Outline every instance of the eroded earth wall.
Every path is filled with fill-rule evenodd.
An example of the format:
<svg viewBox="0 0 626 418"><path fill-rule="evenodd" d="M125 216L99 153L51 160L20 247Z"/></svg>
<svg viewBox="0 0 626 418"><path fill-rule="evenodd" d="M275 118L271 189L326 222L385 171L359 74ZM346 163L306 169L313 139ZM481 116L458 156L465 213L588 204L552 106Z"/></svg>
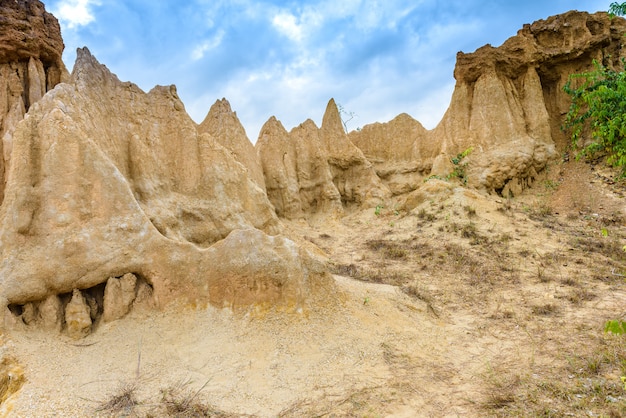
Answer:
<svg viewBox="0 0 626 418"><path fill-rule="evenodd" d="M38 1L0 1L0 171L0 205L3 199L7 172L11 163L11 157L13 145L12 131L32 105L42 98L44 94L62 81L67 79L68 75L61 58L64 46L58 21L52 14L46 12L42 3Z"/></svg>
<svg viewBox="0 0 626 418"><path fill-rule="evenodd" d="M611 18L603 12L593 14L572 11L526 25L500 47L487 45L470 54L458 53L454 75L456 83L450 105L442 120L434 130L426 132L414 121L402 115L388 123L366 126L359 132L351 132L350 138L375 165L378 173L395 192L404 192L419 184L419 180L434 176L444 177L455 170L450 159L467 150L472 150L465 160L468 186L503 195L518 194L531 184L552 158L556 158L568 145L567 135L561 129L563 117L568 110L570 101L563 88L570 75L593 69L593 60L611 67L619 67L626 54L622 47L626 26L626 21L621 18Z"/></svg>

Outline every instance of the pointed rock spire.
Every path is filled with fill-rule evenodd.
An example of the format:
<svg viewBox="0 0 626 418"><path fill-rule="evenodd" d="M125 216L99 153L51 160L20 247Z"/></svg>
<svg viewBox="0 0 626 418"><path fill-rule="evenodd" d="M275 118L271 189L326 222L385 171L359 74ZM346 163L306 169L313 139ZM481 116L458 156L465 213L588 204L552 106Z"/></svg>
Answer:
<svg viewBox="0 0 626 418"><path fill-rule="evenodd" d="M211 107L207 115L203 121L198 127L198 133L207 133L213 137L218 143L233 153L237 161L241 163L248 171L251 179L265 192L265 182L260 162L258 161L254 147L247 136L245 130L237 116L232 110L229 102L224 98L215 102Z"/></svg>

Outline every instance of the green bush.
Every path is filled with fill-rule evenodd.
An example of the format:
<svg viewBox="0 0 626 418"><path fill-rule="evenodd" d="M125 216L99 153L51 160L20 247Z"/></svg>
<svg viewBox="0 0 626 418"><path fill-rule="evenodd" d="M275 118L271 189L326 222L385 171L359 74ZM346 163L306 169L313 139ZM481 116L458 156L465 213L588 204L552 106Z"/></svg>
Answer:
<svg viewBox="0 0 626 418"><path fill-rule="evenodd" d="M581 151L579 155L590 157L606 153L607 157L607 163L620 168L622 176L626 176L626 72L612 70L594 61L594 71L571 75L563 90L572 97L572 103L566 116L564 128L571 130L573 145ZM590 135L591 142L581 147L580 140L587 131Z"/></svg>

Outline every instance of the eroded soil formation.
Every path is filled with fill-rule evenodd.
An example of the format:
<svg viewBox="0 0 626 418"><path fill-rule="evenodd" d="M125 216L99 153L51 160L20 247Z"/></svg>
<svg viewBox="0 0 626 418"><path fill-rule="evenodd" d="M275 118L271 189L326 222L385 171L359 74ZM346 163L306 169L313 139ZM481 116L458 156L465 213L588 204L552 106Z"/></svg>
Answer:
<svg viewBox="0 0 626 418"><path fill-rule="evenodd" d="M334 101L330 99L320 128L309 119L288 132L276 117L269 118L253 146L226 98L215 102L200 125L190 120L174 86L158 86L146 93L131 82L122 82L83 47L70 75L60 59L63 47L58 21L36 0L0 1L0 307L3 313L0 353L0 412L8 416L281 416L626 416L626 393L620 378L626 374L626 337L603 333L604 322L626 316L626 184L603 160L575 161L565 133L559 130L569 102L562 89L570 74L590 68L594 59L617 69L625 55L621 47L626 21L600 13L569 12L527 25L500 47L487 46L458 57L455 92L443 121L431 132L407 114L346 134Z"/></svg>

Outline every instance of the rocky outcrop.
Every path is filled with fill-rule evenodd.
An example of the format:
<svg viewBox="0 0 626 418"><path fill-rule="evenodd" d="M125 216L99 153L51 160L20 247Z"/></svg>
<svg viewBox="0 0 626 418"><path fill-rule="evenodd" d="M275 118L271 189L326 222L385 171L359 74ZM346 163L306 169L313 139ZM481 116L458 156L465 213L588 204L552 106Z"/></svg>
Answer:
<svg viewBox="0 0 626 418"><path fill-rule="evenodd" d="M603 14L569 13L528 25L497 49L487 45L472 54L459 54L455 76L457 83L449 109L440 124L430 132L404 113L388 123L367 126L346 136L335 101L329 101L320 129L309 119L288 133L275 117L267 121L254 148L226 99L216 102L200 126L189 118L174 86L158 86L146 93L130 82L122 82L85 49L79 49L72 76L68 78L60 58L63 47L57 23L37 0L1 2L0 37L0 127L2 154L0 161L0 306L6 306L5 325L36 326L82 338L103 322L115 321L140 306L162 306L180 299L196 304L211 303L220 307L277 307L296 311L331 294L332 279L315 249L298 245L280 234L284 230L279 218L327 221L354 209L376 206L392 196L420 188L404 199L407 211L436 195L451 194L450 183L439 180L424 182L426 177L456 175L470 186L504 195L519 193L535 179L566 142L559 126L569 100L561 90L569 75L589 68L594 57L609 66L620 66L622 36L626 23Z"/></svg>
<svg viewBox="0 0 626 418"><path fill-rule="evenodd" d="M67 79L67 72L61 58L64 47L58 22L54 16L46 12L43 4L36 0L0 1L0 76L0 205L3 199L6 177L11 161L13 142L12 133L15 127L32 105L40 99L44 94L62 81Z"/></svg>
<svg viewBox="0 0 626 418"><path fill-rule="evenodd" d="M470 184L506 195L519 193L532 182L537 175L556 154L556 147L563 149L567 141L561 129L563 115L568 111L570 101L563 88L571 74L591 69L593 59L608 65L618 65L624 54L621 49L626 23L622 18L610 19L607 13L590 14L578 12L570 12L526 25L498 49L488 45L471 54L458 54L455 72L457 83L450 108L432 135L442 142L442 152L450 156L470 147L475 148L468 171Z"/></svg>
<svg viewBox="0 0 626 418"><path fill-rule="evenodd" d="M395 192L404 192L415 187L418 173L428 176L445 177L457 169L450 160L466 150L472 150L462 163L464 175L469 186L504 195L519 194L534 181L550 160L558 155L557 150L564 150L568 142L566 134L561 131L563 116L568 110L570 101L563 89L569 75L591 69L593 59L608 66L619 67L625 54L621 47L626 29L626 20L619 18L610 19L607 13L591 14L573 11L524 26L516 35L497 48L487 45L470 54L459 53L454 73L456 84L449 108L440 123L433 131L425 132L411 122L407 124L405 116L383 125L365 126L361 132L352 133L350 137L374 163L379 174ZM386 151L397 146L403 149L404 154ZM396 136L400 125L412 125Z"/></svg>
<svg viewBox="0 0 626 418"><path fill-rule="evenodd" d="M56 295L49 295L38 307L38 312L39 318L38 318L43 329L59 332L62 328L64 321L64 313L63 304L60 298Z"/></svg>
<svg viewBox="0 0 626 418"><path fill-rule="evenodd" d="M72 298L65 308L65 319L67 328L67 332L69 336L76 339L84 337L90 334L92 325L92 321L89 307L87 304L85 299L80 290L76 289L73 291Z"/></svg>
<svg viewBox="0 0 626 418"><path fill-rule="evenodd" d="M332 182L332 175L327 163L327 157L322 146L319 136L319 130L312 120L308 120L288 133L279 121L272 117L262 127L256 147L265 177L268 198L274 206L278 215L288 219L303 219L308 216L314 216L318 214L336 216L342 214L341 199L339 193Z"/></svg>
<svg viewBox="0 0 626 418"><path fill-rule="evenodd" d="M428 136L428 131L416 120L404 113L399 115L388 123L377 123L366 125L361 131L353 131L349 134L349 138L364 154L373 165L377 174L395 195L409 192L420 186L424 178L430 174L434 158L439 154L439 144L431 140Z"/></svg>
<svg viewBox="0 0 626 418"><path fill-rule="evenodd" d="M390 191L380 180L376 174L372 165L363 154L349 139L343 129L337 106L331 98L324 115L322 127L318 128L312 120L306 121L288 133L279 121L273 117L262 127L256 147L265 177L268 196L279 216L289 219L310 219L316 217L334 217L342 215L345 208L374 206L390 195Z"/></svg>
<svg viewBox="0 0 626 418"><path fill-rule="evenodd" d="M78 330L86 329L85 308L93 322L105 309L95 296L110 278L119 278L130 272L150 286L136 289L136 298L151 298L155 305L162 306L181 297L199 303L210 301L218 305L246 306L252 304L301 307L306 304L313 287L328 283L328 273L314 255L285 238L275 237L282 230L275 211L261 188L250 179L247 169L209 134L199 134L195 124L185 112L174 87L156 87L147 94L131 83L121 82L93 57L87 49L80 49L70 82L59 85L29 109L28 116L15 128L13 154L21 162L11 166L4 201L0 209L0 296L25 323L23 309L31 304L38 306L51 295L75 294L72 315L80 315ZM65 327L69 330L67 299L63 299L65 306ZM122 299L134 292L121 290Z"/></svg>
<svg viewBox="0 0 626 418"><path fill-rule="evenodd" d="M137 292L137 278L133 273L128 273L120 278L109 278L106 284L103 299L103 311L102 318L104 322L108 322L122 318L130 311L132 304L135 300Z"/></svg>
<svg viewBox="0 0 626 418"><path fill-rule="evenodd" d="M332 176L332 180L340 195L343 206L370 207L380 203L390 195L390 191L378 178L371 163L366 159L361 150L350 141L344 130L338 109L333 98L328 104L324 115L320 132L320 136L327 154L327 160Z"/></svg>
<svg viewBox="0 0 626 418"><path fill-rule="evenodd" d="M216 101L210 109L207 115L203 121L198 127L198 133L207 133L221 145L233 153L235 159L243 165L248 170L248 174L253 181L265 192L265 182L260 162L257 159L257 155L254 147L248 138L245 131L238 118L235 111L233 112L229 103L226 99Z"/></svg>

